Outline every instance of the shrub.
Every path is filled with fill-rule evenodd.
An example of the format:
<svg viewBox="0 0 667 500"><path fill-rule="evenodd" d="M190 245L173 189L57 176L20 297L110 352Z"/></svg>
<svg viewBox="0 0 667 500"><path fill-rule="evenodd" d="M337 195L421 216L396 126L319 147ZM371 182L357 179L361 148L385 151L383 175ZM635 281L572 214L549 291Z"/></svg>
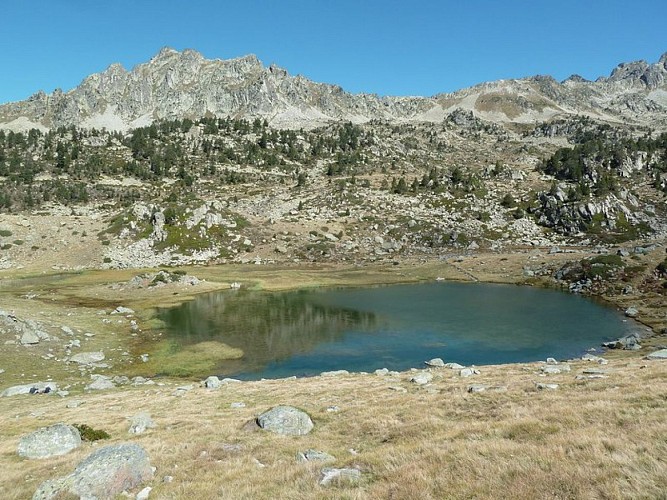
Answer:
<svg viewBox="0 0 667 500"><path fill-rule="evenodd" d="M657 265L656 269L659 273L663 275L667 275L667 259L666 259Z"/></svg>
<svg viewBox="0 0 667 500"><path fill-rule="evenodd" d="M3 237L8 237L12 235L13 234L12 231L4 229L0 229L0 236Z"/></svg>
<svg viewBox="0 0 667 500"><path fill-rule="evenodd" d="M507 193L503 198L501 202L501 205L506 208L512 208L516 207L516 202L513 197L510 193Z"/></svg>
<svg viewBox="0 0 667 500"><path fill-rule="evenodd" d="M622 267L624 266L624 264L621 256L614 254L610 254L608 255L601 255L590 259L590 264L601 264L609 266Z"/></svg>
<svg viewBox="0 0 667 500"><path fill-rule="evenodd" d="M94 441L109 439L111 436L105 430L94 429L86 424L72 424L79 432L83 441L93 442Z"/></svg>

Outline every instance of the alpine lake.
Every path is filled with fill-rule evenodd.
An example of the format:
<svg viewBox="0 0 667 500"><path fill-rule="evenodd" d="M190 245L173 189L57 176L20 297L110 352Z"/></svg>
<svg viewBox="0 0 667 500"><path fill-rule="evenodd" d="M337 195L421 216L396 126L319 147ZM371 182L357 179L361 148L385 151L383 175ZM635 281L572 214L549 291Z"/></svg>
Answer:
<svg viewBox="0 0 667 500"><path fill-rule="evenodd" d="M369 372L382 367L400 371L424 366L424 361L437 357L464 365L479 365L537 361L551 357L562 359L577 357L604 341L618 338L628 333L635 325L613 309L583 297L552 290L518 286L474 283L432 282L423 284L379 286L363 288L310 289L282 292L235 290L207 294L174 308L158 310L158 317L165 325L161 349L153 360L158 371L170 375L214 375L248 380L316 375L326 371L343 370Z"/></svg>

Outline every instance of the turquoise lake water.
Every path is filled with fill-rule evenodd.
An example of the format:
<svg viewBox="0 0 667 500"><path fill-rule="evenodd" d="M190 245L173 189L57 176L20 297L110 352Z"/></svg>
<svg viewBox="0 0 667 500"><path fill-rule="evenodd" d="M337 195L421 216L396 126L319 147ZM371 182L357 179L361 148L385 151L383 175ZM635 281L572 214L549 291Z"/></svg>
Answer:
<svg viewBox="0 0 667 500"><path fill-rule="evenodd" d="M385 367L395 371L424 366L423 361L436 357L466 365L477 365L544 360L548 357L561 359L579 356L589 348L599 346L601 342L623 336L634 327L617 311L582 297L551 290L504 285L438 282L434 283L357 288L324 289L275 292L229 291L205 295L176 308L161 310L160 317L167 325L167 337L181 345L215 340L243 350L245 356L241 360L221 361L213 374L248 379L314 375L329 370L371 371Z"/></svg>

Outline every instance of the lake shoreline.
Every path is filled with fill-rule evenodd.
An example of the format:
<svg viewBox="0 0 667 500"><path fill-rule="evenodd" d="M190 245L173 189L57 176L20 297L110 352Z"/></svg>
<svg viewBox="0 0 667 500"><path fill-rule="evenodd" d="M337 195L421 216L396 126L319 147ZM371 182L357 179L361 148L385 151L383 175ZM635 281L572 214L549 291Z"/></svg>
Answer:
<svg viewBox="0 0 667 500"><path fill-rule="evenodd" d="M36 319L42 305L48 305L53 317L61 315L63 311L74 308L83 311L80 328L99 328L95 313L103 308L108 311L118 306L129 307L136 311L134 318L142 335L116 334L116 344L128 350L134 358L142 354L137 338L149 343L160 338L159 326L154 325L156 308L174 306L191 300L206 293L231 289L232 283L254 290L277 291L314 288L351 287L405 283L433 282L437 280L508 284L549 288L567 292L548 276L528 277L524 275L525 266L537 257L542 261L558 266L572 260L573 255L532 251L500 254L477 254L433 260L412 259L373 264L366 266L337 264L283 265L263 266L245 265L230 265L181 268L183 272L204 280L192 286L175 283L160 283L154 287L133 288L127 287L133 277L158 270L93 270L68 273L39 274L32 272L23 274L18 270L0 274L13 279L4 279L0 291L6 303L5 309L15 309L24 317ZM646 338L646 348L652 348L664 341L664 318L657 317L654 309L642 307L641 298L618 295L593 295L593 299L622 311L630 305L638 304L639 315L633 321L653 330L642 332ZM141 363L114 363L112 370L144 375ZM19 370L7 370L4 365L11 366L12 360L7 358L2 366L6 369L5 380L16 381L11 375ZM616 351L609 355L624 357L637 354L629 351ZM91 345L104 350L110 347L102 342ZM24 300L34 294L36 299Z"/></svg>

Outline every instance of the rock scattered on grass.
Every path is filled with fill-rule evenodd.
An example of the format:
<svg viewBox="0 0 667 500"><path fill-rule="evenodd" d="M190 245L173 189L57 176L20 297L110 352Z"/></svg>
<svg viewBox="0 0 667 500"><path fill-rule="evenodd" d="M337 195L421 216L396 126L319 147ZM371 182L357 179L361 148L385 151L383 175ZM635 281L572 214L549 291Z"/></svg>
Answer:
<svg viewBox="0 0 667 500"><path fill-rule="evenodd" d="M644 358L651 360L666 360L667 358L667 349L662 349L649 354Z"/></svg>
<svg viewBox="0 0 667 500"><path fill-rule="evenodd" d="M444 365L445 368L448 368L454 370L460 370L466 367L458 363L453 362L449 362Z"/></svg>
<svg viewBox="0 0 667 500"><path fill-rule="evenodd" d="M571 371L571 367L567 364L561 364L555 365L552 364L541 367L541 372L545 374L558 374Z"/></svg>
<svg viewBox="0 0 667 500"><path fill-rule="evenodd" d="M82 441L79 431L75 427L61 423L42 428L21 438L18 447L18 455L25 458L34 459L48 458L65 454L80 446Z"/></svg>
<svg viewBox="0 0 667 500"><path fill-rule="evenodd" d="M209 389L217 389L221 387L222 383L220 379L216 376L208 376L203 382L204 387L208 388Z"/></svg>
<svg viewBox="0 0 667 500"><path fill-rule="evenodd" d="M70 495L88 499L99 498L114 498L123 492L136 488L146 481L152 479L154 473L147 453L142 447L136 444L121 444L103 447L97 450L79 463L72 474L58 479L48 480L41 484L33 496L33 500L49 500Z"/></svg>
<svg viewBox="0 0 667 500"><path fill-rule="evenodd" d="M34 382L36 383L12 386L4 390L0 393L0 397L7 397L28 394L54 394L57 390L57 384L54 382Z"/></svg>
<svg viewBox="0 0 667 500"><path fill-rule="evenodd" d="M608 360L604 358L591 354L584 354L581 359L585 361L597 362L598 363L602 365L604 365L608 364Z"/></svg>
<svg viewBox="0 0 667 500"><path fill-rule="evenodd" d="M425 385L431 382L433 378L432 374L428 372L421 372L411 377L410 381L418 385Z"/></svg>
<svg viewBox="0 0 667 500"><path fill-rule="evenodd" d="M535 387L539 390L556 390L560 387L559 386L558 384L546 383L537 383Z"/></svg>
<svg viewBox="0 0 667 500"><path fill-rule="evenodd" d="M113 314L121 314L130 315L135 313L135 311L130 308L122 306L118 306L115 310L110 313Z"/></svg>
<svg viewBox="0 0 667 500"><path fill-rule="evenodd" d="M280 405L275 407L260 415L257 419L257 423L262 429L279 434L284 435L296 436L308 434L313 429L314 425L308 414L296 408L289 406Z"/></svg>
<svg viewBox="0 0 667 500"><path fill-rule="evenodd" d="M183 385L185 386L180 386L176 388L172 394L173 396L180 397L184 396L186 393L194 389L194 385Z"/></svg>
<svg viewBox="0 0 667 500"><path fill-rule="evenodd" d="M329 371L323 372L320 375L323 377L333 377L345 375L349 375L349 371L345 370L337 370L333 371Z"/></svg>
<svg viewBox="0 0 667 500"><path fill-rule="evenodd" d="M479 384L472 384L467 387L467 393L491 392L507 392L507 387L499 385L494 386L490 386Z"/></svg>
<svg viewBox="0 0 667 500"><path fill-rule="evenodd" d="M335 461L335 457L325 452L317 450L310 449L303 452L298 452L296 457L298 462L323 461Z"/></svg>
<svg viewBox="0 0 667 500"><path fill-rule="evenodd" d="M90 384L85 387L85 391L102 390L106 390L110 389L115 388L115 384L113 383L110 377L97 374L95 374L90 377L94 380Z"/></svg>
<svg viewBox="0 0 667 500"><path fill-rule="evenodd" d="M103 352L82 352L70 357L70 361L75 362L79 364L87 365L99 362L105 359L105 356Z"/></svg>
<svg viewBox="0 0 667 500"><path fill-rule="evenodd" d="M146 500L149 498L151 490L153 489L149 486L148 486L144 488L136 495L135 500Z"/></svg>
<svg viewBox="0 0 667 500"><path fill-rule="evenodd" d="M128 431L131 434L141 434L150 428L155 428L156 426L150 415L146 412L142 412L130 418L131 425Z"/></svg>
<svg viewBox="0 0 667 500"><path fill-rule="evenodd" d="M333 483L336 484L353 484L358 482L361 478L361 471L353 468L325 468L321 470L321 478L319 482L320 485L325 486Z"/></svg>

